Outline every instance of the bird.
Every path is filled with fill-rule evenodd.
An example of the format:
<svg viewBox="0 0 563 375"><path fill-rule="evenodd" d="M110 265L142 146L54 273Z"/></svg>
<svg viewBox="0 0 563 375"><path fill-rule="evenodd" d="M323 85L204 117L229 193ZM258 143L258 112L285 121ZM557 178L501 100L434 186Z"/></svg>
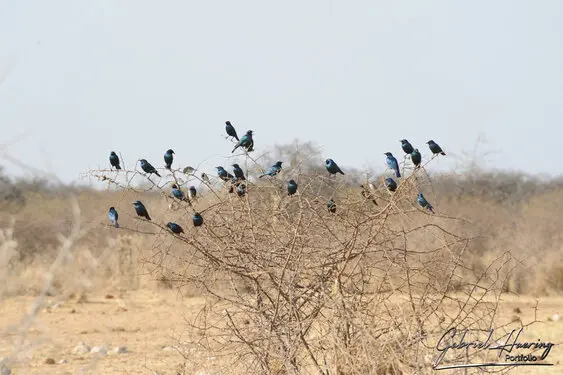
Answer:
<svg viewBox="0 0 563 375"><path fill-rule="evenodd" d="M230 122L231 121L226 121L226 132L229 136L233 137L238 141L240 141L234 127Z"/></svg>
<svg viewBox="0 0 563 375"><path fill-rule="evenodd" d="M160 177L162 177L160 175L154 167L145 159L140 159L140 163L142 170L146 173L152 174L153 173Z"/></svg>
<svg viewBox="0 0 563 375"><path fill-rule="evenodd" d="M334 213L336 212L336 204L333 199L334 198L330 198L330 199L327 203L327 207L329 212Z"/></svg>
<svg viewBox="0 0 563 375"><path fill-rule="evenodd" d="M183 193L180 189L176 184L173 184L172 187L172 193L174 197L180 200L184 200L185 198Z"/></svg>
<svg viewBox="0 0 563 375"><path fill-rule="evenodd" d="M194 200L197 194L197 191L195 187L194 186L190 186L189 189L189 198L193 200L193 198Z"/></svg>
<svg viewBox="0 0 563 375"><path fill-rule="evenodd" d="M240 141L237 142L234 147L232 151L232 154L238 147L242 147L245 148L248 152L253 151L253 144L254 146L253 139L253 132L252 130L248 130L245 135L241 137Z"/></svg>
<svg viewBox="0 0 563 375"><path fill-rule="evenodd" d="M183 171L184 174L191 174L196 169L192 168L194 167L188 166L184 168Z"/></svg>
<svg viewBox="0 0 563 375"><path fill-rule="evenodd" d="M269 176L273 176L277 175L280 171L282 167L282 161L277 161L276 163L266 170L264 174L260 175L259 178L261 178L267 175Z"/></svg>
<svg viewBox="0 0 563 375"><path fill-rule="evenodd" d="M118 213L113 206L109 208L108 216L111 223L117 228L119 228L118 219Z"/></svg>
<svg viewBox="0 0 563 375"><path fill-rule="evenodd" d="M397 187L397 185L395 181L391 178L389 177L385 179L385 184L388 190L392 192L396 191Z"/></svg>
<svg viewBox="0 0 563 375"><path fill-rule="evenodd" d="M116 168L116 170L121 170L119 157L117 155L113 150L110 154L109 158L110 164L111 166Z"/></svg>
<svg viewBox="0 0 563 375"><path fill-rule="evenodd" d="M203 218L200 213L196 212L195 212L193 216L193 224L195 227L200 226L203 224Z"/></svg>
<svg viewBox="0 0 563 375"><path fill-rule="evenodd" d="M422 193L418 193L418 195L417 200L421 207L426 208L431 212L434 213L432 205L426 200Z"/></svg>
<svg viewBox="0 0 563 375"><path fill-rule="evenodd" d="M138 201L133 202L136 212L139 217L144 217L148 220L151 221L151 219L146 208L141 201L137 200Z"/></svg>
<svg viewBox="0 0 563 375"><path fill-rule="evenodd" d="M344 175L344 173L335 162L331 159L326 159L325 164L325 166L328 172L331 174L342 173L340 174Z"/></svg>
<svg viewBox="0 0 563 375"><path fill-rule="evenodd" d="M204 182L205 181L207 183L211 182L210 181L209 177L203 172L202 172L201 176Z"/></svg>
<svg viewBox="0 0 563 375"><path fill-rule="evenodd" d="M402 147L403 151L407 154L411 154L412 153L414 149L412 145L410 144L408 140L404 139L400 140L401 144L402 142Z"/></svg>
<svg viewBox="0 0 563 375"><path fill-rule="evenodd" d="M218 176L224 181L227 181L233 178L233 175L232 175L225 170L222 166L218 166L216 167Z"/></svg>
<svg viewBox="0 0 563 375"><path fill-rule="evenodd" d="M371 199L374 204L377 205L378 205L375 199L370 192L368 192L363 184L360 185L361 189L361 192L360 192L362 196L366 199Z"/></svg>
<svg viewBox="0 0 563 375"><path fill-rule="evenodd" d="M411 152L411 159L416 168L419 168L421 163L421 155L418 149L416 149Z"/></svg>
<svg viewBox="0 0 563 375"><path fill-rule="evenodd" d="M237 194L239 197L243 197L245 195L246 191L246 186L243 182L242 184L239 184L237 188Z"/></svg>
<svg viewBox="0 0 563 375"><path fill-rule="evenodd" d="M290 196L296 193L297 191L298 186L296 182L292 179L290 180L289 180L287 188L288 192L288 196Z"/></svg>
<svg viewBox="0 0 563 375"><path fill-rule="evenodd" d="M164 155L165 167L170 170L173 160L173 154L175 154L175 153L172 149L168 149Z"/></svg>
<svg viewBox="0 0 563 375"><path fill-rule="evenodd" d="M246 180L245 176L243 171L238 164L234 163L236 164L232 164L234 175L236 178L237 179L242 180Z"/></svg>
<svg viewBox="0 0 563 375"><path fill-rule="evenodd" d="M183 228L179 225L173 222L169 222L168 221L167 226L172 232L177 234L184 233L184 232Z"/></svg>
<svg viewBox="0 0 563 375"><path fill-rule="evenodd" d="M439 145L432 140L428 140L430 141L426 142L429 146L429 147L433 154L441 154L445 156L446 154Z"/></svg>
<svg viewBox="0 0 563 375"><path fill-rule="evenodd" d="M386 161L387 164L390 169L395 170L397 179L398 178L402 177L401 176L398 163L396 159L392 154L391 152L386 152L385 155L387 156Z"/></svg>

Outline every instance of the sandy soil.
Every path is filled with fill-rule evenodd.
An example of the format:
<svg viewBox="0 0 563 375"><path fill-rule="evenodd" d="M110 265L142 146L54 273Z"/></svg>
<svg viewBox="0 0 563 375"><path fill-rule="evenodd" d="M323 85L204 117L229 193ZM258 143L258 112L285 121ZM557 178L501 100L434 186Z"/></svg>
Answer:
<svg viewBox="0 0 563 375"><path fill-rule="evenodd" d="M184 358L172 348L185 334L185 318L198 311L204 300L197 298L182 298L174 291L149 292L145 291L134 291L108 298L104 295L90 296L84 303L73 299L56 306L56 299L50 299L51 308L42 309L30 327L27 336L21 336L22 320L33 305L34 297L16 297L3 300L0 304L0 356L8 356L15 351L19 360L12 368L13 374L176 374L178 365L184 363ZM548 321L554 314L563 313L563 298L547 298L540 301L537 318L544 321L526 330L523 337L534 341L538 339L559 343L563 337L563 320ZM534 319L534 299L512 297L501 305L501 316L508 317L519 316L525 324ZM554 374L563 373L563 347L555 346L547 359L556 365L552 367L521 367L514 370L514 374ZM74 355L73 350L80 341L91 347L107 345L109 354L105 356L90 353ZM110 353L115 346L126 346L129 352L121 354ZM55 364L46 364L47 359L52 359ZM67 360L63 365L58 363L62 360ZM452 371L440 371L442 375ZM515 312L516 307L522 312Z"/></svg>

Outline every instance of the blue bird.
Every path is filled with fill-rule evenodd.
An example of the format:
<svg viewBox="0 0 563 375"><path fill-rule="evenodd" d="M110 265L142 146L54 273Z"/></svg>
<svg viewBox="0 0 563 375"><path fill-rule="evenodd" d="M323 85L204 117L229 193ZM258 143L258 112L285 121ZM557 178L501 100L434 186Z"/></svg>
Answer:
<svg viewBox="0 0 563 375"><path fill-rule="evenodd" d="M375 199L372 194L368 191L366 189L364 185L362 184L360 185L361 189L361 192L360 192L362 196L366 199L371 199L374 204L377 205L378 205Z"/></svg>
<svg viewBox="0 0 563 375"><path fill-rule="evenodd" d="M200 226L203 224L203 218L200 213L196 212L193 217L193 224L195 227Z"/></svg>
<svg viewBox="0 0 563 375"><path fill-rule="evenodd" d="M241 169L239 165L235 163L236 164L232 164L233 168L234 175L236 178L237 179L242 180L246 180L244 174L243 170Z"/></svg>
<svg viewBox="0 0 563 375"><path fill-rule="evenodd" d="M151 221L151 219L146 208L141 201L137 200L138 201L133 202L136 212L139 217L144 217L148 220Z"/></svg>
<svg viewBox="0 0 563 375"><path fill-rule="evenodd" d="M273 176L277 175L280 171L282 167L282 161L277 161L274 165L267 169L264 174L260 175L259 178L261 178L267 175L269 176Z"/></svg>
<svg viewBox="0 0 563 375"><path fill-rule="evenodd" d="M195 187L194 186L190 186L189 189L189 198L191 199L195 199L197 194L197 191Z"/></svg>
<svg viewBox="0 0 563 375"><path fill-rule="evenodd" d="M185 198L183 193L179 187L175 184L173 184L172 187L172 193L174 197L180 200L184 200Z"/></svg>
<svg viewBox="0 0 563 375"><path fill-rule="evenodd" d="M117 155L113 150L110 154L109 158L110 164L111 166L116 168L116 170L121 170L119 157Z"/></svg>
<svg viewBox="0 0 563 375"><path fill-rule="evenodd" d="M411 159L416 168L419 168L421 163L421 155L418 149L415 149L411 154Z"/></svg>
<svg viewBox="0 0 563 375"><path fill-rule="evenodd" d="M118 214L114 207L110 207L108 214L109 219L112 224L117 228L119 228L118 219Z"/></svg>
<svg viewBox="0 0 563 375"><path fill-rule="evenodd" d="M445 156L446 154L439 145L432 140L430 140L426 143L430 146L429 147L433 154L441 154Z"/></svg>
<svg viewBox="0 0 563 375"><path fill-rule="evenodd" d="M385 179L385 184L388 190L392 192L396 191L397 187L397 185L395 181L391 178L389 177Z"/></svg>
<svg viewBox="0 0 563 375"><path fill-rule="evenodd" d="M391 152L386 152L385 155L387 156L386 161L387 164L390 169L395 170L397 179L398 178L402 177L401 176L398 163L396 159L392 154Z"/></svg>
<svg viewBox="0 0 563 375"><path fill-rule="evenodd" d="M417 198L418 202L421 207L426 208L431 212L434 213L432 205L426 200L422 193L419 193Z"/></svg>
<svg viewBox="0 0 563 375"><path fill-rule="evenodd" d="M253 139L253 132L252 130L248 130L246 134L243 136L241 138L235 145L232 151L232 154L238 147L242 147L244 148L249 152L253 151L253 144L254 146Z"/></svg>
<svg viewBox="0 0 563 375"><path fill-rule="evenodd" d="M233 137L238 141L240 141L234 127L230 122L231 121L226 121L226 131L229 136Z"/></svg>
<svg viewBox="0 0 563 375"><path fill-rule="evenodd" d="M172 149L168 149L164 155L165 167L165 168L170 170L173 162L173 154L175 154L175 153Z"/></svg>
<svg viewBox="0 0 563 375"><path fill-rule="evenodd" d="M218 166L216 167L218 176L224 181L228 181L233 178L233 175L232 175L225 170L222 166Z"/></svg>
<svg viewBox="0 0 563 375"><path fill-rule="evenodd" d="M246 186L243 182L242 184L239 184L237 188L237 194L239 197L243 197L245 195L246 191Z"/></svg>
<svg viewBox="0 0 563 375"><path fill-rule="evenodd" d="M142 170L146 173L151 174L153 173L160 177L162 177L160 175L154 167L145 159L139 159Z"/></svg>
<svg viewBox="0 0 563 375"><path fill-rule="evenodd" d="M298 185L292 178L288 183L287 189L288 191L288 196L290 196L296 193L297 191Z"/></svg>
<svg viewBox="0 0 563 375"><path fill-rule="evenodd" d="M168 221L167 226L173 233L177 234L184 233L184 232L183 228L179 225L175 223L171 222L169 222Z"/></svg>
<svg viewBox="0 0 563 375"><path fill-rule="evenodd" d="M403 139L399 141L402 143L402 147L403 151L407 154L411 154L414 150L413 146L410 144L408 140L404 139Z"/></svg>
<svg viewBox="0 0 563 375"><path fill-rule="evenodd" d="M326 159L325 164L325 166L327 170L330 174L333 174L340 173L344 175L344 173L335 162L331 159Z"/></svg>
<svg viewBox="0 0 563 375"><path fill-rule="evenodd" d="M333 199L334 198L330 198L330 199L327 203L327 207L329 212L334 213L336 212L336 204Z"/></svg>

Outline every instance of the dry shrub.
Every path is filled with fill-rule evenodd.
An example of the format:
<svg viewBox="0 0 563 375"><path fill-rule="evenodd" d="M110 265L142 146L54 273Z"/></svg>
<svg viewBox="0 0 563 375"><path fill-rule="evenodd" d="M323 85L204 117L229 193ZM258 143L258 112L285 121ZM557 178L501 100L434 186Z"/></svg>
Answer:
<svg viewBox="0 0 563 375"><path fill-rule="evenodd" d="M378 206L363 198L339 177L302 173L293 165L287 167L276 177L247 182L247 193L243 198L228 192L229 187L207 184L210 190L206 197L192 202L178 202L177 210L167 214L158 211L159 219L145 224L152 227L154 252L145 262L163 279L200 291L208 298L208 304L190 326L193 330L191 344L222 358L226 373L311 374L364 374L428 372L435 341L450 327L487 331L494 327L499 296L511 273L513 263L509 252L502 253L481 270L470 270L464 262L473 237L457 229L470 223L445 215L428 213L415 203L418 190L428 192L430 180L424 169L403 178L396 193L387 192L380 180L375 192ZM92 176L125 190L135 190L128 183L137 171L113 171L91 171ZM287 197L286 184L291 177L299 183L297 196ZM173 235L164 225L172 220L184 228L185 234ZM204 215L205 225L194 228L190 219L196 210ZM150 185L171 203L168 185ZM337 213L327 211L327 202L332 196L337 203ZM248 158L245 162L247 169L261 169ZM173 181L181 182L177 172L173 171Z"/></svg>

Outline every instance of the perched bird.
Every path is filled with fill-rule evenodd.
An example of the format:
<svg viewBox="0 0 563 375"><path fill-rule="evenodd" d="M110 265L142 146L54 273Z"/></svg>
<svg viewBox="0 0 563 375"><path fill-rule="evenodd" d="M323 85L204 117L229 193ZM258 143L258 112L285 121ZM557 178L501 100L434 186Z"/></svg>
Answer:
<svg viewBox="0 0 563 375"><path fill-rule="evenodd" d="M387 156L386 161L387 164L390 169L395 170L397 179L398 178L402 177L401 176L398 163L396 159L392 154L391 152L386 152L385 155Z"/></svg>
<svg viewBox="0 0 563 375"><path fill-rule="evenodd" d="M397 185L395 181L391 178L389 177L385 179L385 184L388 190L392 192L396 191L397 187Z"/></svg>
<svg viewBox="0 0 563 375"><path fill-rule="evenodd" d="M110 164L111 166L116 168L116 170L121 170L119 157L117 155L113 150L110 154L109 158Z"/></svg>
<svg viewBox="0 0 563 375"><path fill-rule="evenodd" d="M183 228L179 225L175 223L171 222L169 222L168 221L167 226L172 232L177 234L184 233L184 232Z"/></svg>
<svg viewBox="0 0 563 375"><path fill-rule="evenodd" d="M327 203L327 207L329 212L334 213L336 212L336 204L333 199L332 197Z"/></svg>
<svg viewBox="0 0 563 375"><path fill-rule="evenodd" d="M282 167L282 161L277 161L274 165L267 169L264 174L260 175L259 178L261 178L267 175L269 176L273 176L277 175L280 171Z"/></svg>
<svg viewBox="0 0 563 375"><path fill-rule="evenodd" d="M362 184L360 185L361 189L361 192L360 192L362 196L366 199L371 199L374 204L377 205L378 205L376 201L370 192L366 190L365 186Z"/></svg>
<svg viewBox="0 0 563 375"><path fill-rule="evenodd" d="M243 170L241 169L239 165L235 163L236 164L232 164L233 168L234 175L236 178L237 179L242 180L246 180L244 174Z"/></svg>
<svg viewBox="0 0 563 375"><path fill-rule="evenodd" d="M233 147L232 154L238 147L242 147L244 148L249 152L253 150L253 144L254 146L253 139L253 132L252 130L248 130L244 136L236 143L234 149Z"/></svg>
<svg viewBox="0 0 563 375"><path fill-rule="evenodd" d="M239 197L243 197L245 195L246 191L246 186L243 182L242 184L239 184L237 188L237 194Z"/></svg>
<svg viewBox="0 0 563 375"><path fill-rule="evenodd" d="M146 173L152 174L153 173L160 177L162 177L160 175L154 167L145 159L140 159L140 163L142 170Z"/></svg>
<svg viewBox="0 0 563 375"><path fill-rule="evenodd" d="M224 181L228 181L233 178L233 175L232 175L225 170L222 166L218 166L216 167L218 176Z"/></svg>
<svg viewBox="0 0 563 375"><path fill-rule="evenodd" d="M193 216L193 223L195 227L200 226L203 224L203 218L200 213L196 212Z"/></svg>
<svg viewBox="0 0 563 375"><path fill-rule="evenodd" d="M415 149L411 154L411 159L416 168L420 167L421 161L421 155L418 149Z"/></svg>
<svg viewBox="0 0 563 375"><path fill-rule="evenodd" d="M288 182L287 191L288 189L288 196L290 196L296 193L297 191L298 186L296 182L292 179Z"/></svg>
<svg viewBox="0 0 563 375"><path fill-rule="evenodd" d="M231 121L226 121L226 131L229 136L233 137L238 141L240 141L237 134L235 129L231 123L229 122Z"/></svg>
<svg viewBox="0 0 563 375"><path fill-rule="evenodd" d="M432 205L426 200L422 193L419 193L417 199L421 207L426 208L431 212L434 213Z"/></svg>
<svg viewBox="0 0 563 375"><path fill-rule="evenodd" d="M180 200L184 200L185 198L183 193L180 189L176 184L173 184L172 187L172 193L174 197Z"/></svg>
<svg viewBox="0 0 563 375"><path fill-rule="evenodd" d="M108 215L110 222L117 228L119 228L118 219L118 214L114 207L112 205L109 210Z"/></svg>
<svg viewBox="0 0 563 375"><path fill-rule="evenodd" d="M164 155L165 167L170 170L173 160L173 154L175 154L175 153L172 149L168 149Z"/></svg>
<svg viewBox="0 0 563 375"><path fill-rule="evenodd" d="M138 201L133 202L137 215L141 217L145 217L147 220L151 221L151 219L146 208L141 201L137 200Z"/></svg>
<svg viewBox="0 0 563 375"><path fill-rule="evenodd" d="M194 200L197 194L197 191L195 187L194 186L190 186L189 189L189 198L193 200L193 198Z"/></svg>
<svg viewBox="0 0 563 375"><path fill-rule="evenodd" d="M210 181L209 177L203 172L202 172L201 176L204 182L205 181L207 183L211 182Z"/></svg>
<svg viewBox="0 0 563 375"><path fill-rule="evenodd" d="M430 140L426 143L430 146L429 147L433 154L441 154L445 156L446 154L439 145L432 140Z"/></svg>
<svg viewBox="0 0 563 375"><path fill-rule="evenodd" d="M189 174L193 173L195 169L193 167L189 166L188 166L183 169L183 173L188 174Z"/></svg>
<svg viewBox="0 0 563 375"><path fill-rule="evenodd" d="M413 146L410 144L408 140L404 139L403 139L399 141L402 143L402 147L403 151L407 154L411 154L414 150Z"/></svg>
<svg viewBox="0 0 563 375"><path fill-rule="evenodd" d="M344 173L335 162L331 159L326 159L325 164L325 166L328 172L331 174L342 173L340 174L344 175Z"/></svg>

